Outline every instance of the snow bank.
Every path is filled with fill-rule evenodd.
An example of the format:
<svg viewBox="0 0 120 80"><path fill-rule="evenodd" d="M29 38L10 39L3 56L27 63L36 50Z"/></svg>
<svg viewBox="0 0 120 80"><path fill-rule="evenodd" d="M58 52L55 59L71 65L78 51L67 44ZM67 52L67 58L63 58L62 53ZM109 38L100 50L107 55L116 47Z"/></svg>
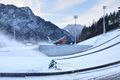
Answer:
<svg viewBox="0 0 120 80"><path fill-rule="evenodd" d="M1 33L0 34L0 56L46 56L44 54L37 50L37 47L39 46L35 45L27 46L19 42L15 41L12 39L11 39L5 35Z"/></svg>
<svg viewBox="0 0 120 80"><path fill-rule="evenodd" d="M27 46L19 42L13 40L7 37L5 36L7 35L0 34L0 72L35 72L42 71L48 69L48 66L51 60L42 53L37 49L38 46L37 45L33 45Z"/></svg>
<svg viewBox="0 0 120 80"><path fill-rule="evenodd" d="M94 37L81 42L76 45L91 45L96 46L105 42L109 40L118 35L119 35L120 31L120 29L116 29L116 30L111 31L104 34L99 35Z"/></svg>

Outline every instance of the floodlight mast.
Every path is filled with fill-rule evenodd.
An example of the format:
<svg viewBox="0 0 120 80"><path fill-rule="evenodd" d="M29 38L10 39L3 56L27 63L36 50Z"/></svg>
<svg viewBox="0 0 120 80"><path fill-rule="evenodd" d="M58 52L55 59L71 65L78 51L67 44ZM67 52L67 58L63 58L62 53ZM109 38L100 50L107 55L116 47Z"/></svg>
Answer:
<svg viewBox="0 0 120 80"><path fill-rule="evenodd" d="M73 17L75 21L75 27L77 27L77 22L78 16L76 15L74 16ZM74 44L78 43L77 42L77 37L76 28L74 32L75 34L75 40Z"/></svg>
<svg viewBox="0 0 120 80"><path fill-rule="evenodd" d="M105 23L105 12L106 6L103 6L103 34L107 33L106 32Z"/></svg>
<svg viewBox="0 0 120 80"><path fill-rule="evenodd" d="M14 41L16 40L16 36L15 25L14 25L13 29L13 33Z"/></svg>

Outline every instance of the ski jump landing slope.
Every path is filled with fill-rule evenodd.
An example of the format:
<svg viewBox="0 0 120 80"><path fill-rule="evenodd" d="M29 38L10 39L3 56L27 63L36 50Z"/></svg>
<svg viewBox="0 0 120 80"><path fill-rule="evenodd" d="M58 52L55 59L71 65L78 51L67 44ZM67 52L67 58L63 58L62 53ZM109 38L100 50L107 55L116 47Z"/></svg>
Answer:
<svg viewBox="0 0 120 80"><path fill-rule="evenodd" d="M34 72L26 72L8 72L10 73L4 72L0 73L0 76L3 77L24 77L29 76L28 79L31 79L32 76L34 76L34 80L36 79L37 80L38 78L48 80L54 80L58 79L63 80L67 79L69 80L76 79L80 79L84 80L85 79L89 79L94 77L98 77L111 75L120 72L120 38L120 29L118 29L107 33L103 35L98 36L95 41L98 41L94 43L93 47L90 48L84 51L80 52L77 53L79 54L70 55L66 56L54 57L50 57L50 60L53 59L57 62L57 68L60 68L57 70L58 69L53 69L49 70L47 69L41 72L42 71ZM88 41L86 41L79 44L88 44L89 39ZM92 41L92 40L93 39L89 40ZM47 77L44 77L45 76Z"/></svg>

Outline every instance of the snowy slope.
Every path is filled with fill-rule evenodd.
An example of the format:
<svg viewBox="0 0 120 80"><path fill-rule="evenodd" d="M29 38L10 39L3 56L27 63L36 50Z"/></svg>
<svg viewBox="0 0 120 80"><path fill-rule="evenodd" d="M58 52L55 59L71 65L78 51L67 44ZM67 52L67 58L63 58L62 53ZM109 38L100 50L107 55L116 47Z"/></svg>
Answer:
<svg viewBox="0 0 120 80"><path fill-rule="evenodd" d="M103 34L92 38L85 41L81 42L77 44L71 45L56 45L42 44L39 46L39 50L45 54L46 55L52 57L60 57L58 56L64 57L65 55L65 57L69 56L67 57L72 56L73 58L74 54L76 56L84 54L79 52L81 52L86 51L92 49L93 51L94 48L98 48L98 50L104 48L105 46L101 44L103 44L109 41L110 39L110 41L119 35L120 35L118 30L115 31L112 31L107 33L103 35ZM109 47L109 44L108 45Z"/></svg>
<svg viewBox="0 0 120 80"><path fill-rule="evenodd" d="M1 33L0 34L0 56L13 56L11 57L16 56L45 56L45 55L37 50L37 47L39 46L35 45L27 46L26 45L19 42L15 41L7 36Z"/></svg>
<svg viewBox="0 0 120 80"><path fill-rule="evenodd" d="M49 73L56 72L61 72L75 70L79 69L83 69L97 66L102 65L108 64L113 62L120 61L120 56L119 52L120 46L120 30L118 29L110 32L109 32L101 37L101 39L99 39L99 37L95 39L94 45L93 48L89 49L89 50L72 55L59 57L46 57L42 58L38 57L39 58L35 57L14 57L14 58L6 56L1 56L0 61L0 71L3 72L51 72ZM59 80L57 79L64 80L68 79L66 80L82 79L82 80L91 78L96 77L97 77L114 74L118 72L119 73L120 68L120 64L118 64L113 66L100 69L86 72L80 72L72 74L58 75L57 76L35 77L17 78L14 80L34 80L32 79L36 80L40 79L45 80ZM50 61L52 59L54 59L57 63L57 67L61 69L62 70L47 69ZM10 80L14 78L0 78L3 80L7 79ZM79 44L85 43L87 44L89 40L86 41ZM96 40L97 39L98 39L100 40L97 43ZM8 63L12 63L13 64L8 64ZM19 63L14 63L17 62ZM103 43L100 43L101 42ZM2 63L3 62L5 63ZM23 63L24 62L26 63ZM11 68L8 68L9 67ZM15 68L12 68L13 67Z"/></svg>
<svg viewBox="0 0 120 80"><path fill-rule="evenodd" d="M49 68L47 67L50 61L44 54L37 50L38 45L37 47L37 45L32 45L26 46L26 45L19 42L15 41L11 39L5 35L1 33L0 36L0 46L1 44L0 49L0 72L17 72L15 71L22 72L26 72L31 71L29 72L33 71L32 72L36 71L34 72L38 71L39 68L39 71L44 70L45 67L45 69ZM38 70L35 70L36 69Z"/></svg>
<svg viewBox="0 0 120 80"><path fill-rule="evenodd" d="M113 77L111 76L117 73L120 73L119 69L120 70L119 64L118 66L115 66L111 67L101 70L100 70L89 72L76 73L70 74L61 75L51 76L40 76L34 77L36 76L32 77L13 77L15 78L11 77L1 77L0 80L100 80L98 79L103 80L101 79L100 78L108 76L109 76ZM108 78L107 80L109 80Z"/></svg>
<svg viewBox="0 0 120 80"><path fill-rule="evenodd" d="M118 35L119 35L120 29L116 29L118 30L115 30L108 32L104 34L99 35L89 39L81 42L76 45L94 45L95 46L103 43L109 40Z"/></svg>
<svg viewBox="0 0 120 80"><path fill-rule="evenodd" d="M86 44L91 45L92 45L94 46L87 49L82 52L81 51L80 49L76 54L72 55L65 56L59 57L52 57L58 59L59 59L71 57L79 56L90 53L96 51L103 49L112 45L118 42L120 42L119 39L120 41L120 30L118 30L120 29L109 32L104 35L102 35L89 39L78 44L76 45L88 45ZM98 38L98 42L97 40Z"/></svg>

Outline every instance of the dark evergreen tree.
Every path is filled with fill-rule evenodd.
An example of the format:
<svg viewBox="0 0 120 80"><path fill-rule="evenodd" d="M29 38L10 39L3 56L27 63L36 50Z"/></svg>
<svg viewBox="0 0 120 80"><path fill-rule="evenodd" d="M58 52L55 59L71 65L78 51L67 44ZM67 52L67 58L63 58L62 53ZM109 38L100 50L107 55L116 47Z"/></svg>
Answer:
<svg viewBox="0 0 120 80"><path fill-rule="evenodd" d="M93 24L92 25L88 27L84 27L84 28L80 36L79 41L82 41L90 38L101 34L103 33L103 17L101 17L97 22L93 22ZM119 24L119 17L120 11L115 12L115 10L113 13L107 14L105 16L105 22L106 32L108 32L109 31L120 27Z"/></svg>

